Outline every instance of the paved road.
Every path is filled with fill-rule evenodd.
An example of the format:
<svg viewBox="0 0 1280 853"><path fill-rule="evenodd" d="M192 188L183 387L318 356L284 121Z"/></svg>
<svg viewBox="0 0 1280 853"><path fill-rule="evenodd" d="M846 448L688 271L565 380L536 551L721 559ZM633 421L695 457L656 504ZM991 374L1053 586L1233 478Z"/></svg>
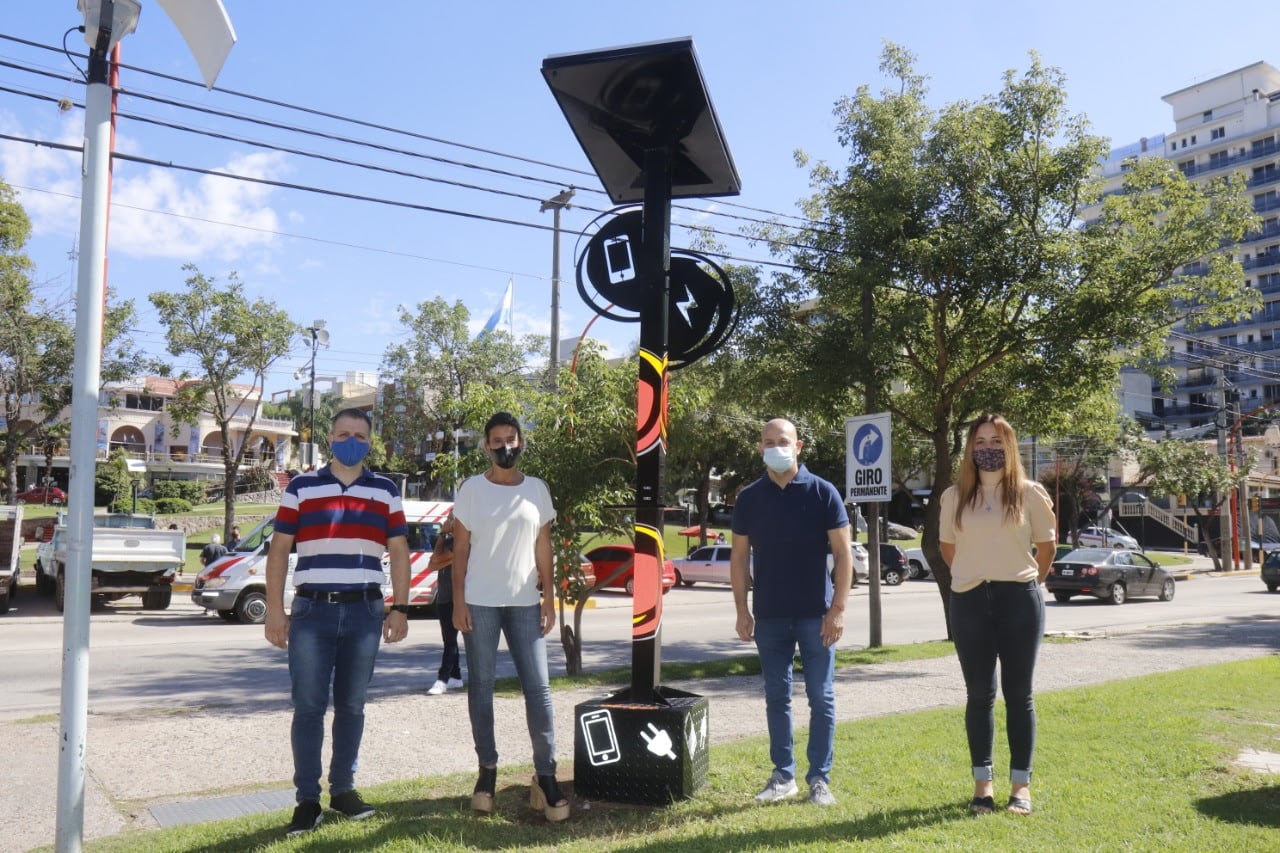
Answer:
<svg viewBox="0 0 1280 853"><path fill-rule="evenodd" d="M142 611L138 599L127 599L90 617L90 710L100 712L180 706L229 705L287 701L284 653L267 645L258 626L228 624L194 606L186 596L176 596L169 611ZM1208 617L1235 618L1274 613L1280 605L1280 596L1271 599L1256 575L1180 581L1174 602L1134 601L1119 607L1089 600L1047 604L1047 630L1054 632L1082 632L1180 622ZM57 712L61 701L62 622L51 601L23 591L11 612L0 618L0 642L8 653L0 685L0 721ZM702 660L754 651L736 639L731 594L727 587L700 586L674 589L665 599L662 652L666 661ZM372 687L375 697L415 693L431 683L439 657L440 635L433 619L414 619L407 642L384 648ZM882 587L883 643L900 644L946 637L940 600L933 581L909 581L898 587ZM589 670L630 664L629 596L606 592L593 599L596 606L583 612L584 663ZM862 585L850 595L844 648L868 645L868 589ZM564 672L564 654L558 642L549 648L552 671ZM500 658L505 675L513 674L506 658Z"/></svg>

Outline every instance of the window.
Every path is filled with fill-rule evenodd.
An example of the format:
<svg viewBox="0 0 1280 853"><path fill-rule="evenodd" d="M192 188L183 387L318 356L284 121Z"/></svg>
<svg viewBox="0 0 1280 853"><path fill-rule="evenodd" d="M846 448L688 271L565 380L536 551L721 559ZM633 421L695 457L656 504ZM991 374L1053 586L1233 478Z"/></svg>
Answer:
<svg viewBox="0 0 1280 853"><path fill-rule="evenodd" d="M1211 140L1221 139L1225 137L1225 129L1226 128L1222 127L1211 129Z"/></svg>
<svg viewBox="0 0 1280 853"><path fill-rule="evenodd" d="M1211 121L1213 117L1213 110L1207 110L1202 113L1202 120L1206 122Z"/></svg>
<svg viewBox="0 0 1280 853"><path fill-rule="evenodd" d="M1228 152L1222 151L1209 154L1209 168L1219 168L1227 166L1229 162L1229 156Z"/></svg>
<svg viewBox="0 0 1280 853"><path fill-rule="evenodd" d="M1194 133L1190 138L1190 144L1194 145L1197 144L1197 137Z"/></svg>

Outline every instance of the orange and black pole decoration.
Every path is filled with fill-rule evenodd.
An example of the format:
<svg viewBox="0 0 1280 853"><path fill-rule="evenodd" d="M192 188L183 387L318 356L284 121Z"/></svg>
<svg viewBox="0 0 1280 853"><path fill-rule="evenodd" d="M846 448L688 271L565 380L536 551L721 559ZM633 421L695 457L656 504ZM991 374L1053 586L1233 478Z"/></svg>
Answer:
<svg viewBox="0 0 1280 853"><path fill-rule="evenodd" d="M703 255L669 248L672 198L736 195L741 185L710 101L689 39L546 58L541 70L574 132L617 208L600 217L577 263L577 290L599 315L640 325L638 365L636 452L635 544L632 701L660 701L660 632L662 611L663 519L667 441L667 385L669 372L716 349L730 333L734 315L733 291L724 273Z"/></svg>

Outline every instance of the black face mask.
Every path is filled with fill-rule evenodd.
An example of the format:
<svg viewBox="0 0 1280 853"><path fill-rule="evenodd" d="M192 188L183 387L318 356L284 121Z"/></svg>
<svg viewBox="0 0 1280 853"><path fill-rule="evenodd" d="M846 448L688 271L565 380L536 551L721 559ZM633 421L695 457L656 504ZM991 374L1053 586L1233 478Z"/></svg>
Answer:
<svg viewBox="0 0 1280 853"><path fill-rule="evenodd" d="M492 450L494 462L501 468L508 469L514 467L522 451L522 447L514 447L505 446Z"/></svg>

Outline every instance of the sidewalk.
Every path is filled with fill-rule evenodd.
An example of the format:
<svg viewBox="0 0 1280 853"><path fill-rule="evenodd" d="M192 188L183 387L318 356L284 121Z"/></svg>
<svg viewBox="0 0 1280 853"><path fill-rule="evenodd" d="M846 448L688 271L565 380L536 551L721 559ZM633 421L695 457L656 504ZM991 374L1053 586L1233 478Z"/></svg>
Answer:
<svg viewBox="0 0 1280 853"><path fill-rule="evenodd" d="M84 830L87 839L140 829L230 817L292 806L289 707L279 705L157 709L147 712L92 714L89 719ZM1194 624L1091 637L1085 642L1044 644L1037 673L1037 691L1044 692L1160 672L1273 654L1280 646L1280 619L1260 617L1250 621ZM368 709L358 782L363 787L428 774L471 773L475 768L464 691L439 696L401 695L373 702ZM36 722L0 724L0 743L6 744L6 782L0 793L0 850L25 850L52 843L55 834L58 721L43 718ZM955 659L950 657L859 667L838 671L836 683L838 716L841 721L963 704L965 692ZM714 743L765 734L764 704L758 677L669 683L709 698ZM504 764L530 761L522 699L497 699L498 745ZM572 777L574 705L599 695L597 690L568 690L554 693L561 779ZM469 782L459 786L459 798L469 791ZM833 787L848 783L837 772Z"/></svg>

